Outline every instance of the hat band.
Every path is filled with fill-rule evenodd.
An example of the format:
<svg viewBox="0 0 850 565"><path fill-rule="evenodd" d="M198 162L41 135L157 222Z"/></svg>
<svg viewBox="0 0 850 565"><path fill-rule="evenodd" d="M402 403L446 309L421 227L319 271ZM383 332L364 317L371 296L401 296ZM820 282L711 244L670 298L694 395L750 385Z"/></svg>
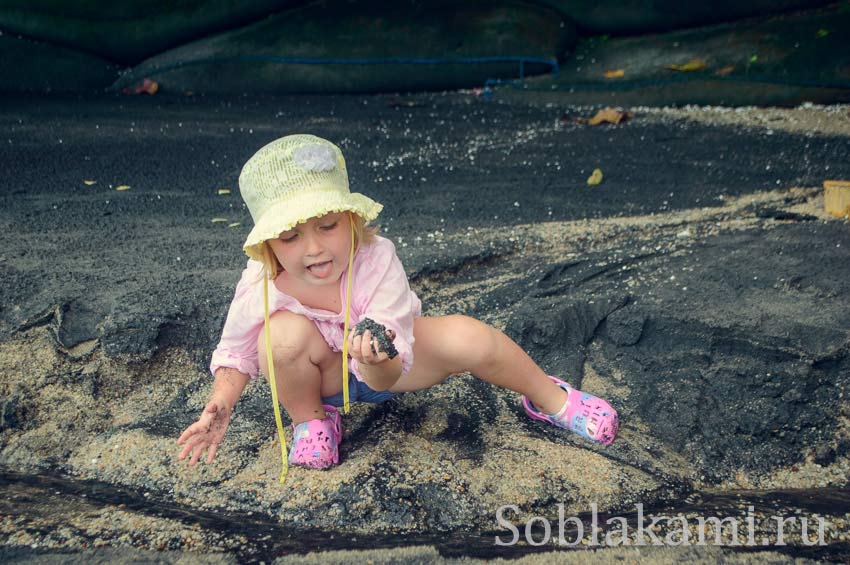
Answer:
<svg viewBox="0 0 850 565"><path fill-rule="evenodd" d="M264 214L273 207L290 201L294 202L293 207L304 208L305 200L309 202L310 196L314 194L324 196L335 196L347 199L350 197L350 192L341 193L338 188L331 185L317 185L305 191L288 191L276 199L266 201L265 206L252 213L252 218L257 225Z"/></svg>

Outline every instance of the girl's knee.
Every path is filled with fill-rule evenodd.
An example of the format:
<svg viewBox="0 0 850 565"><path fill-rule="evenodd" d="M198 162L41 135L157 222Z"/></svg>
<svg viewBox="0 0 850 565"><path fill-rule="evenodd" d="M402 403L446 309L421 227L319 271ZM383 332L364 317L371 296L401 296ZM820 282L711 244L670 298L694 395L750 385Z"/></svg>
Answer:
<svg viewBox="0 0 850 565"><path fill-rule="evenodd" d="M303 355L308 353L317 339L324 341L314 323L306 317L287 311L279 311L269 316L269 331L272 348L272 355L275 362L292 361ZM265 363L266 349L266 334L264 326L258 337L257 346L261 361Z"/></svg>
<svg viewBox="0 0 850 565"><path fill-rule="evenodd" d="M441 348L455 372L464 371L479 371L489 363L495 360L498 341L498 331L486 324L474 318L463 315L445 316L445 323L439 334L443 336Z"/></svg>

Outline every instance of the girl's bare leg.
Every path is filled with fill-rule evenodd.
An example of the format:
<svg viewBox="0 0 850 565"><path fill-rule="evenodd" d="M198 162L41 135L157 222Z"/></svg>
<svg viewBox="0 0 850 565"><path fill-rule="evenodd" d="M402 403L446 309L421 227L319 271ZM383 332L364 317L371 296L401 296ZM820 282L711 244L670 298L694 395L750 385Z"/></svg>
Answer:
<svg viewBox="0 0 850 565"><path fill-rule="evenodd" d="M278 398L295 425L313 419L322 419L326 416L322 403L322 398L338 393L342 388L341 374L342 368L341 354L332 351L312 321L302 316L286 311L280 311L270 316L271 339ZM258 337L258 353L261 372L269 378L264 329Z"/></svg>
<svg viewBox="0 0 850 565"><path fill-rule="evenodd" d="M449 316L416 318L414 324L414 365L390 390L394 392L405 392L428 388L445 380L449 375L466 371L487 382L525 395L537 408L546 413L555 413L563 407L567 398L566 393L549 379L546 374L516 343L500 331L471 317L456 315Z"/></svg>

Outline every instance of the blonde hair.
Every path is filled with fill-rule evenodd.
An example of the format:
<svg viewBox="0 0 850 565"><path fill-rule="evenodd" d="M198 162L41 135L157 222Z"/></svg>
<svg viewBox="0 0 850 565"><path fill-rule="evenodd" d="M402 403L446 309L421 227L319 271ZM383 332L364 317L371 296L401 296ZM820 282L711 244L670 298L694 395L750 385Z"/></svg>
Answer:
<svg viewBox="0 0 850 565"><path fill-rule="evenodd" d="M365 220L360 216L353 212L348 212L351 223L353 227L354 239L354 249L356 253L362 243L368 244L372 243L379 231L379 227L367 225ZM272 280L276 278L283 268L267 241L262 241L262 252L261 250L263 268L261 272L261 277L257 280L262 280L262 276L265 275Z"/></svg>

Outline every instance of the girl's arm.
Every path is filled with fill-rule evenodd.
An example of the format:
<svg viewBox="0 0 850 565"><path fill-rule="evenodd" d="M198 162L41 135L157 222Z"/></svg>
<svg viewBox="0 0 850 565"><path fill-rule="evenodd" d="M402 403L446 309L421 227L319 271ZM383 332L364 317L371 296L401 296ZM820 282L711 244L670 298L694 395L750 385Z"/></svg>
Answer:
<svg viewBox="0 0 850 565"><path fill-rule="evenodd" d="M231 413L250 379L250 376L235 369L227 367L221 367L216 372L212 393L210 398L210 402L215 402L221 406L227 408Z"/></svg>
<svg viewBox="0 0 850 565"><path fill-rule="evenodd" d="M230 368L220 368L217 372L210 400L206 405L199 419L188 427L181 435L177 442L179 446L185 444L179 455L180 461L191 455L189 465L194 466L206 450L208 452L206 463L211 463L224 436L230 420L234 407L250 378L249 375Z"/></svg>
<svg viewBox="0 0 850 565"><path fill-rule="evenodd" d="M402 372L402 361L400 355L390 359L385 351L382 351L377 340L373 340L370 332L366 330L364 334L353 337L353 331L349 338L349 348L352 358L358 361L360 374L368 386L377 392L387 390L397 382ZM394 336L395 332L388 330L389 335ZM374 348L370 345L374 342Z"/></svg>
<svg viewBox="0 0 850 565"><path fill-rule="evenodd" d="M410 289L406 274L391 241L381 238L375 245L368 259L368 268L364 268L355 279L364 291L358 297L358 306L362 313L360 319L369 318L385 327L391 334L390 338L399 354L391 360L386 360L386 353L381 352L383 359L368 359L370 352L368 348L362 348L362 357L368 361L361 364L361 360L352 353L352 367L374 390L384 390L392 386L401 375L410 370L413 364L413 332L414 318L421 314L421 302Z"/></svg>

